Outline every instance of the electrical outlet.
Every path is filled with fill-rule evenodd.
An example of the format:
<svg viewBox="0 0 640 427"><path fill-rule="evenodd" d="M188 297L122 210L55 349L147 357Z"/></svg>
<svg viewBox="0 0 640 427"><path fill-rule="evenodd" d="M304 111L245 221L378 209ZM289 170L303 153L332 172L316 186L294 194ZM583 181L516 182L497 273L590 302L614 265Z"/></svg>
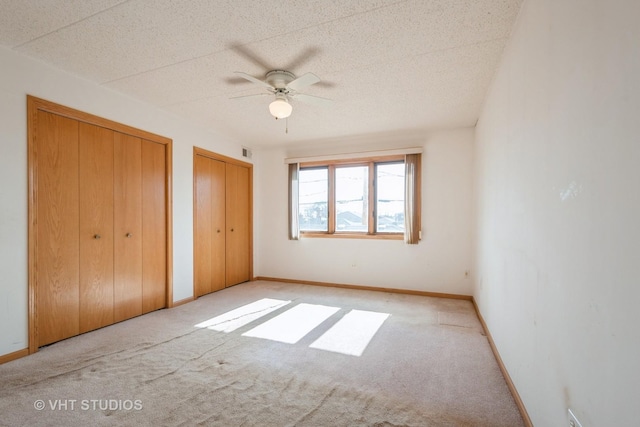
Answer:
<svg viewBox="0 0 640 427"><path fill-rule="evenodd" d="M571 409L568 409L568 413L569 425L571 427L582 427L582 424L581 424L573 413Z"/></svg>

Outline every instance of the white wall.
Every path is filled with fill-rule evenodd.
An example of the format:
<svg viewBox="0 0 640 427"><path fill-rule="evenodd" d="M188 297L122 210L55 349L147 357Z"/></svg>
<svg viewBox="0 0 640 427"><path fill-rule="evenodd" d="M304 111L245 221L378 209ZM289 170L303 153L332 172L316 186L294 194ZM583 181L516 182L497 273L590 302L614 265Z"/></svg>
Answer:
<svg viewBox="0 0 640 427"><path fill-rule="evenodd" d="M474 294L499 351L533 421L536 426L567 426L566 409L571 406L584 426L638 425L637 403L640 380L640 324L638 267L640 263L640 26L640 3L635 0L526 0L513 35L487 99L476 132L477 262Z"/></svg>
<svg viewBox="0 0 640 427"><path fill-rule="evenodd" d="M465 271L470 269L471 261L472 176L473 128L425 135L400 135L342 140L334 143L320 142L289 150L283 148L256 152L255 190L258 208L255 212L258 233L256 237L256 275L281 278L470 295L472 290L470 278L465 278ZM283 163L286 157L317 155L416 146L423 146L422 218L423 240L417 245L407 245L403 241L327 238L303 238L298 241L289 241L287 233L287 166Z"/></svg>
<svg viewBox="0 0 640 427"><path fill-rule="evenodd" d="M173 139L173 220L174 263L173 268L174 302L190 297L193 289L192 230L192 150L194 145L238 159L241 153L240 145L186 123L170 114L106 89L0 47L0 300L0 356L28 347L27 332L27 180L26 95L29 94Z"/></svg>

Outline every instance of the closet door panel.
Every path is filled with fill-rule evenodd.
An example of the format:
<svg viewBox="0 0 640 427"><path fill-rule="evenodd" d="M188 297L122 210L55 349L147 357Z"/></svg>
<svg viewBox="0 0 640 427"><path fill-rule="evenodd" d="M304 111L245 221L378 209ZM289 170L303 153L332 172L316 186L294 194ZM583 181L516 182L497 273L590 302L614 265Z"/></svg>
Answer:
<svg viewBox="0 0 640 427"><path fill-rule="evenodd" d="M165 204L166 194L165 173L166 158L165 145L156 143L146 140L142 140L142 229L143 241L142 245L143 263L143 314L166 306L166 244L167 240L166 231L166 213Z"/></svg>
<svg viewBox="0 0 640 427"><path fill-rule="evenodd" d="M227 223L226 262L226 282L227 286L249 281L249 218L249 172L248 168L230 164L226 164L226 215Z"/></svg>
<svg viewBox="0 0 640 427"><path fill-rule="evenodd" d="M113 131L100 127L84 123L79 123L79 152L80 236L79 240L80 252L80 333L114 323L114 301L113 294L114 266L113 211L114 207L113 176Z"/></svg>
<svg viewBox="0 0 640 427"><path fill-rule="evenodd" d="M211 169L212 163L210 159L202 156L195 156L194 166L195 184L195 212L194 261L195 296L198 297L206 294L212 292L213 270L212 240L214 225L211 220L213 208L212 201L212 174Z"/></svg>
<svg viewBox="0 0 640 427"><path fill-rule="evenodd" d="M116 322L142 314L142 180L141 176L142 162L142 147L140 138L135 137L116 132L114 136L114 285L114 318Z"/></svg>
<svg viewBox="0 0 640 427"><path fill-rule="evenodd" d="M79 245L78 144L78 122L64 117L38 110L37 120L38 128L36 143L38 170L36 185L38 198L36 216L37 225L36 272L36 299L39 313L37 317L38 347L79 334Z"/></svg>
<svg viewBox="0 0 640 427"><path fill-rule="evenodd" d="M211 165L211 170L212 208L210 220L212 225L211 245L212 249L212 280L211 291L215 291L223 289L226 284L226 235L225 231L226 225L226 170L225 163L220 161L210 159Z"/></svg>

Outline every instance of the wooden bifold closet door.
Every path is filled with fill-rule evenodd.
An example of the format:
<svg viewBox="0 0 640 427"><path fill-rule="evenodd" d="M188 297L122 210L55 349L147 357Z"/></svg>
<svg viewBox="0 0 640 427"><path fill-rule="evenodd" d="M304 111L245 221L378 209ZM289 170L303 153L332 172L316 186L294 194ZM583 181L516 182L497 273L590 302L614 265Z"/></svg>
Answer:
<svg viewBox="0 0 640 427"><path fill-rule="evenodd" d="M119 133L114 134L114 211L120 213L114 217L114 234L116 238L114 244L114 321L119 321L142 314L142 278L143 270L142 259L139 255L142 251L142 139Z"/></svg>
<svg viewBox="0 0 640 427"><path fill-rule="evenodd" d="M168 213L167 164L171 146L170 141L160 137L161 143L110 128L111 122L40 100L29 96L30 168L31 173L30 186L30 284L30 352L36 351L38 347L165 307L168 300ZM142 135L151 135L139 130Z"/></svg>
<svg viewBox="0 0 640 427"><path fill-rule="evenodd" d="M226 253L226 282L228 286L244 282L250 280L249 252L250 226L249 168L227 163L226 168L226 194L225 213L227 228Z"/></svg>
<svg viewBox="0 0 640 427"><path fill-rule="evenodd" d="M80 243L79 285L80 293L79 309L80 334L114 323L114 239L113 230L114 218L113 185L113 131L85 123L79 123L79 217ZM46 292L46 286L39 290Z"/></svg>
<svg viewBox="0 0 640 427"><path fill-rule="evenodd" d="M194 154L194 295L198 297L251 279L252 240L251 225L251 189L252 165L196 148Z"/></svg>
<svg viewBox="0 0 640 427"><path fill-rule="evenodd" d="M38 311L37 321L38 341L41 345L57 341L78 334L80 329L79 322L80 297L79 278L80 253L79 246L79 192L74 190L79 188L78 153L78 122L64 117L37 110L38 136L36 150L38 154L37 192L38 202L35 214L37 243L35 257L37 268L35 272L35 283L46 284L46 288L37 293L36 303Z"/></svg>
<svg viewBox="0 0 640 427"><path fill-rule="evenodd" d="M197 230L195 234L195 251L197 260L194 264L195 269L194 273L195 295L199 296L222 289L226 286L226 272L225 251L226 245L225 200L226 190L225 163L202 156L196 156L194 165L195 183L195 226Z"/></svg>

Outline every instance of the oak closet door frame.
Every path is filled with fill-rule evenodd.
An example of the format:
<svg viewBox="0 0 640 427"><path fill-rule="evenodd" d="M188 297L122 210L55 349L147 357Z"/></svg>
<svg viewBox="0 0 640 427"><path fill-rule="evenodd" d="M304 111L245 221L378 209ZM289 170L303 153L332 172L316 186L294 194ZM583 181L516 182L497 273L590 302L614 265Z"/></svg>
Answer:
<svg viewBox="0 0 640 427"><path fill-rule="evenodd" d="M196 187L197 189L196 176L196 162L197 156L200 156L230 164L246 168L248 169L249 177L248 189L249 211L248 237L249 259L249 281L254 280L253 271L253 164L222 155L211 151L194 146L193 153L193 163L194 167L193 182L193 211L194 237L193 241L194 245L193 249L194 273L193 291L194 299L197 298L196 287L196 279L195 274L197 267L197 248L195 236L197 232L197 214L196 210L197 200Z"/></svg>
<svg viewBox="0 0 640 427"><path fill-rule="evenodd" d="M38 247L37 234L38 190L38 154L36 149L38 122L38 112L42 111L86 123L98 126L160 144L165 145L165 181L166 195L165 199L166 221L166 307L170 308L174 305L173 296L172 270L173 266L172 217L172 139L161 136L122 124L29 95L27 95L27 134L28 156L28 274L28 307L29 355L38 351L37 304L37 267L36 263Z"/></svg>

